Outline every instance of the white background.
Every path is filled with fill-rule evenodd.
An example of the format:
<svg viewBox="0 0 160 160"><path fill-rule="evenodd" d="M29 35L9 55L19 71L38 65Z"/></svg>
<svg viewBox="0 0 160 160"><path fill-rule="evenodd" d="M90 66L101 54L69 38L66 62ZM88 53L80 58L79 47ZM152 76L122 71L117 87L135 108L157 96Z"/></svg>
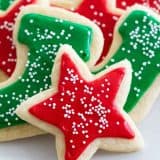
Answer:
<svg viewBox="0 0 160 160"><path fill-rule="evenodd" d="M118 154L108 153L104 151L98 151L91 160L160 160L160 96L159 98L152 108L151 112L141 124L139 124L140 131L141 131L145 141L145 146L144 150L136 153L122 154ZM0 160L57 160L55 148L55 144L54 137L44 135L46 136L33 137L35 138L30 138L23 140L19 140L11 142L5 143L1 143L0 146Z"/></svg>

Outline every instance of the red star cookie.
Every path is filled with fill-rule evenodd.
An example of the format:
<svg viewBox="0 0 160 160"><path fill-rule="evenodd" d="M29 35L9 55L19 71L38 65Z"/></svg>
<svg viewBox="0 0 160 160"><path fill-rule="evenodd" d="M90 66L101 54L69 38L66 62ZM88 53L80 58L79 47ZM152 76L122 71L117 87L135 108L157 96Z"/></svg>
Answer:
<svg viewBox="0 0 160 160"><path fill-rule="evenodd" d="M126 61L121 62L97 75L96 76L92 75L87 67L84 63L69 46L63 46L57 55L53 71L52 80L53 88L47 91L41 93L25 102L17 109L16 113L23 119L44 130L56 135L57 137L57 146L59 159L63 159L63 155L65 160L89 159L99 147L111 151L132 151L140 148L142 144L142 140L140 135L130 118L126 115L122 109L124 102L128 93L131 80L131 71L130 64Z"/></svg>
<svg viewBox="0 0 160 160"><path fill-rule="evenodd" d="M16 0L9 9L2 14L1 12L0 21L0 58L0 70L4 72L7 76L11 76L14 71L16 64L16 51L15 47L13 43L12 34L15 21L15 19L20 11L20 9L24 6L31 4L40 3L41 0ZM1 76L0 79L1 81Z"/></svg>

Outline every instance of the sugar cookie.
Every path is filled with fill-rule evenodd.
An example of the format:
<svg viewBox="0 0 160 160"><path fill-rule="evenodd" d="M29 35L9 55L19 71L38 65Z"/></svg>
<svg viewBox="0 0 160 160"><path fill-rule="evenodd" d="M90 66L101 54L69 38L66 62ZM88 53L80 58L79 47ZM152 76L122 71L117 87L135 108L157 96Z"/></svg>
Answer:
<svg viewBox="0 0 160 160"><path fill-rule="evenodd" d="M99 0L51 0L52 4L55 5L69 9L82 15L90 19L100 27L102 31L104 36L105 42L104 46L103 51L100 58L97 62L97 64L103 61L103 60L106 56L109 50L112 43L113 37L113 33L115 25L120 16L124 13L124 7L123 5L125 1L125 8L128 6L130 6L137 3L140 4L144 4L144 0Z"/></svg>
<svg viewBox="0 0 160 160"><path fill-rule="evenodd" d="M122 60L126 57L132 65L133 71L131 90L129 94L128 99L124 107L125 111L129 113L134 120L138 122L143 119L148 112L151 106L159 94L159 90L158 89L160 77L159 76L160 66L160 62L159 58L160 54L160 42L159 38L160 34L160 22L159 15L155 13L151 10L141 6L137 5L127 10L127 11L117 24L115 30L113 44L106 60L98 67L101 71L102 66L111 65Z"/></svg>
<svg viewBox="0 0 160 160"><path fill-rule="evenodd" d="M129 152L139 150L143 145L143 141L140 134L132 121L126 113L125 113L120 105L122 100L126 98L130 87L131 77L131 67L129 62L125 60L116 64L96 75L91 74L88 68L77 55L69 46L63 46L58 53L54 63L52 78L52 88L31 98L20 106L17 108L16 112L21 118L38 127L52 134L56 135L56 143L58 155L58 159L73 160L79 160L90 159L95 152L99 148L109 151L124 152Z"/></svg>
<svg viewBox="0 0 160 160"><path fill-rule="evenodd" d="M21 8L27 5L32 4L44 4L44 2L49 5L48 1L38 0L14 0L16 1L12 2L8 9L8 6L7 9L7 10L2 11L1 9L0 14L0 54L0 70L2 71L3 75L4 76L0 76L0 81L4 80L4 77L10 77L14 71L16 64L16 49L13 43L12 35L15 22L15 18L16 18L18 13L19 13ZM7 6L10 4L11 0L2 0L4 1L0 1L0 4L1 8L4 8L4 6Z"/></svg>
<svg viewBox="0 0 160 160"><path fill-rule="evenodd" d="M16 116L14 110L15 112L16 107L20 105L20 103L32 96L44 90L49 88L51 84L51 80L50 76L54 61L57 51L62 44L70 44L77 52L82 59L86 62L89 67L93 66L99 57L103 47L103 37L101 32L99 28L93 23L87 19L77 14L67 11L63 9L46 6L33 5L24 8L21 12L18 17L15 25L14 36L14 41L16 45L17 51L17 64L16 69L12 77L15 77L15 81L11 78L9 85L0 89L0 135L5 135L0 137L0 141L2 141L19 138L27 137L32 135L32 129L30 129L30 133L26 133L26 129L23 126L25 123ZM33 132L35 135L39 133Z"/></svg>

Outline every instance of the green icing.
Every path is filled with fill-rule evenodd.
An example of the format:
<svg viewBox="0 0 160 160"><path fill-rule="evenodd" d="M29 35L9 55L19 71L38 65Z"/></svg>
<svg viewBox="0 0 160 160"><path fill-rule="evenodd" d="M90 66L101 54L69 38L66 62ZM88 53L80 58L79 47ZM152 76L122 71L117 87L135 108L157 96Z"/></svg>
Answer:
<svg viewBox="0 0 160 160"><path fill-rule="evenodd" d="M130 112L135 106L150 87L153 83L156 78L159 74L160 70L160 22L159 22L152 16L148 15L148 13L144 11L140 11L139 10L135 11L132 11L119 28L119 32L122 38L122 43L114 55L110 60L107 65L111 65L122 60L126 58L131 62L133 70L133 76L132 80L131 89L126 103L124 107L125 111Z"/></svg>
<svg viewBox="0 0 160 160"><path fill-rule="evenodd" d="M10 6L15 0L0 0L0 10L4 10L4 11L8 9Z"/></svg>
<svg viewBox="0 0 160 160"><path fill-rule="evenodd" d="M90 55L90 48L92 37L92 31L89 27L81 25L55 18L45 16L37 14L27 14L22 18L18 35L18 41L25 45L29 48L28 55L28 60L26 64L26 68L22 76L14 83L0 90L0 128L21 124L25 123L17 117L14 112L18 105L29 97L30 97L40 92L49 88L51 84L51 80L50 76L56 54L56 53L59 48L61 44L70 44L85 61L89 59Z"/></svg>

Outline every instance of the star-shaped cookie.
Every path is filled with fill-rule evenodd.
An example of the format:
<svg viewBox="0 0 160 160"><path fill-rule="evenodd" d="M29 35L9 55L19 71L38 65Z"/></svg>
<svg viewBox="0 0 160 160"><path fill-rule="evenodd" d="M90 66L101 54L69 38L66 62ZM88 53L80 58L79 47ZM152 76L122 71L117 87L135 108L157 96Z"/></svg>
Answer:
<svg viewBox="0 0 160 160"><path fill-rule="evenodd" d="M125 152L134 151L142 147L143 142L140 135L132 121L122 109L125 100L129 91L131 79L131 67L129 62L125 60L111 67L96 75L91 74L88 68L72 49L70 46L62 46L57 55L53 69L52 80L52 88L37 95L25 102L17 108L16 112L21 118L34 125L52 134L56 135L57 150L58 154L58 159L73 160L81 160L88 159L95 153L98 148L104 149L108 151L118 151Z"/></svg>

